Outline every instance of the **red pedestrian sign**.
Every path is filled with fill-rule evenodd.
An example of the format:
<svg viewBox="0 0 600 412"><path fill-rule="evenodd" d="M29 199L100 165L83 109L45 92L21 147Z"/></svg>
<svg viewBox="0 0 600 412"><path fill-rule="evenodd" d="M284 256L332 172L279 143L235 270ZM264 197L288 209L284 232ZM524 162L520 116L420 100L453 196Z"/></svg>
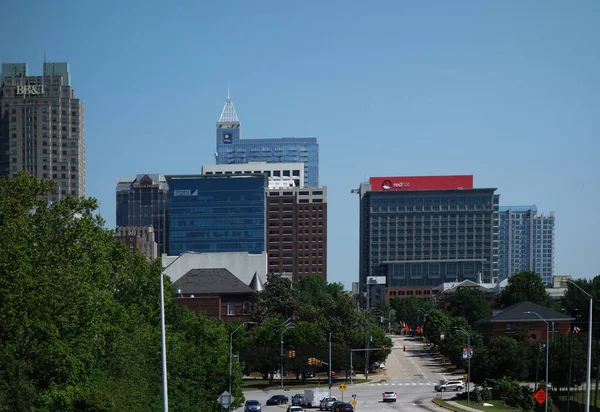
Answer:
<svg viewBox="0 0 600 412"><path fill-rule="evenodd" d="M538 392L537 390L533 396L538 403L541 404L545 401L547 396L545 391L543 390L545 389L539 389Z"/></svg>

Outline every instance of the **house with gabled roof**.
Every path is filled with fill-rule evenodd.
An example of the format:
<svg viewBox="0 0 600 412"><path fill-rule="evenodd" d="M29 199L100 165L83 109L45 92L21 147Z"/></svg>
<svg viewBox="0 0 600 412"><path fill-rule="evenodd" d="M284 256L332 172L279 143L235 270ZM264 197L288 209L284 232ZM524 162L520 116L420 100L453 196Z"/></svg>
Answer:
<svg viewBox="0 0 600 412"><path fill-rule="evenodd" d="M253 292L264 290L264 285L256 272L248 286L228 270L223 268L205 268L203 269L192 269L172 284L176 291L175 299L179 305L185 306L196 313L203 313L208 317L226 321L235 320L247 321L254 310L252 299Z"/></svg>
<svg viewBox="0 0 600 412"><path fill-rule="evenodd" d="M497 336L526 336L532 340L546 341L546 336L547 328L549 328L550 339L556 334L568 334L570 330L570 323L575 319L553 309L538 305L532 302L519 302L505 309L493 312L491 316L485 318L477 321L472 325L473 329L482 334L485 341Z"/></svg>

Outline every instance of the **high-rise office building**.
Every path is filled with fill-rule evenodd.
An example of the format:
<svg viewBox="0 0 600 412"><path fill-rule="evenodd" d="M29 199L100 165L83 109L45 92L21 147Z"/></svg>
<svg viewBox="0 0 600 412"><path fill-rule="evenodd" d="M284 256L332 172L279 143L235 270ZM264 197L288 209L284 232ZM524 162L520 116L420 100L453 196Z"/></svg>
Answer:
<svg viewBox="0 0 600 412"><path fill-rule="evenodd" d="M139 174L134 178L119 178L116 189L116 221L117 227L143 227L152 226L159 254L168 253L167 245L167 204L168 186L165 177L158 174Z"/></svg>
<svg viewBox="0 0 600 412"><path fill-rule="evenodd" d="M267 173L269 180L269 188L277 188L304 187L304 163L278 163L256 162L251 162L244 164L228 164L206 165L202 165L202 174L211 175L237 175L258 174Z"/></svg>
<svg viewBox="0 0 600 412"><path fill-rule="evenodd" d="M215 158L217 164L240 164L252 162L285 163L304 163L304 181L308 187L318 187L319 181L318 175L319 171L319 147L317 139L313 137L299 138L277 138L241 139L240 132L241 124L231 99L228 95L220 117L216 125L216 149Z"/></svg>
<svg viewBox="0 0 600 412"><path fill-rule="evenodd" d="M29 76L27 63L18 63L2 64L2 70L0 74L0 176L13 175L20 171L25 171L44 179L53 179L57 184L57 190L48 196L49 201L55 201L67 196L83 197L86 193L86 171L84 129L84 109L83 102L77 98L71 84L69 64L44 62L42 76Z"/></svg>
<svg viewBox="0 0 600 412"><path fill-rule="evenodd" d="M266 195L265 191L268 186L268 179L266 174L258 175L180 175L166 176L169 189L168 199L169 255L176 256L186 251L203 252L246 252L254 254L260 254L266 251Z"/></svg>
<svg viewBox="0 0 600 412"><path fill-rule="evenodd" d="M533 271L540 275L545 284L551 285L554 272L555 216L553 211L547 216L538 213L535 205L529 206L506 206L500 207L499 220L499 274L500 280L505 279L520 271Z"/></svg>
<svg viewBox="0 0 600 412"><path fill-rule="evenodd" d="M270 189L267 196L268 208L268 268L269 272L290 276L296 282L309 275L318 275L327 280L327 187L321 188L291 188L275 190Z"/></svg>
<svg viewBox="0 0 600 412"><path fill-rule="evenodd" d="M369 299L371 305L377 299L384 299L386 292L395 296L395 288L421 286L434 287L446 281L469 279L475 281L480 278L487 283L498 277L498 196L493 188L473 188L473 176L459 176L372 177L369 183L364 183L354 192L360 194L360 292L371 292ZM367 286L368 277L385 278L385 285Z"/></svg>

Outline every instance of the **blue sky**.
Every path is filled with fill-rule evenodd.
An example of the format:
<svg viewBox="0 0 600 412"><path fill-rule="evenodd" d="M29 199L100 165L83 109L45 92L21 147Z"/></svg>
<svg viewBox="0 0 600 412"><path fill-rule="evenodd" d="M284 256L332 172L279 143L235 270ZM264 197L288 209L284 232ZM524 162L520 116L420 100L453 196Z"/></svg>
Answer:
<svg viewBox="0 0 600 412"><path fill-rule="evenodd" d="M349 192L371 176L400 175L473 174L476 187L498 187L502 205L536 204L540 212L556 211L556 273L588 278L600 273L599 235L600 74L600 2L595 0L565 1L307 1L179 1L13 2L0 27L0 61L29 63L30 74L41 74L45 48L49 61L69 61L73 86L85 105L85 133L87 156L87 194L100 200L100 211L110 228L115 226L115 189L117 178L144 173L199 173L202 164L214 163L215 125L226 97L228 82L242 126L242 137L318 136L320 143L320 183L329 187L329 280L343 282L348 288L358 277L358 198Z"/></svg>

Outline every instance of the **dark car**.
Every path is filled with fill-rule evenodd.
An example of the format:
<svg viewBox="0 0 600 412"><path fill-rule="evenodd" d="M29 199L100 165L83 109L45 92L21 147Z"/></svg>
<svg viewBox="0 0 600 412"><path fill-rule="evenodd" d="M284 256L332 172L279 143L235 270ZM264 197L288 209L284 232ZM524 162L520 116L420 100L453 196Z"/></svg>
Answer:
<svg viewBox="0 0 600 412"><path fill-rule="evenodd" d="M287 396L283 395L274 395L266 401L267 406L268 405L276 405L287 404L289 400Z"/></svg>
<svg viewBox="0 0 600 412"><path fill-rule="evenodd" d="M341 403L337 405L336 406L336 411L343 412L354 412L354 408L352 404L346 403Z"/></svg>
<svg viewBox="0 0 600 412"><path fill-rule="evenodd" d="M331 411L333 412L337 412L340 410L338 409L340 405L345 404L345 402L339 400L334 402L331 405Z"/></svg>
<svg viewBox="0 0 600 412"><path fill-rule="evenodd" d="M291 399L292 405L302 405L302 404L304 400L304 395L302 394L294 394Z"/></svg>
<svg viewBox="0 0 600 412"><path fill-rule="evenodd" d="M258 400L247 400L245 403L244 408L244 412L262 412L261 406Z"/></svg>

